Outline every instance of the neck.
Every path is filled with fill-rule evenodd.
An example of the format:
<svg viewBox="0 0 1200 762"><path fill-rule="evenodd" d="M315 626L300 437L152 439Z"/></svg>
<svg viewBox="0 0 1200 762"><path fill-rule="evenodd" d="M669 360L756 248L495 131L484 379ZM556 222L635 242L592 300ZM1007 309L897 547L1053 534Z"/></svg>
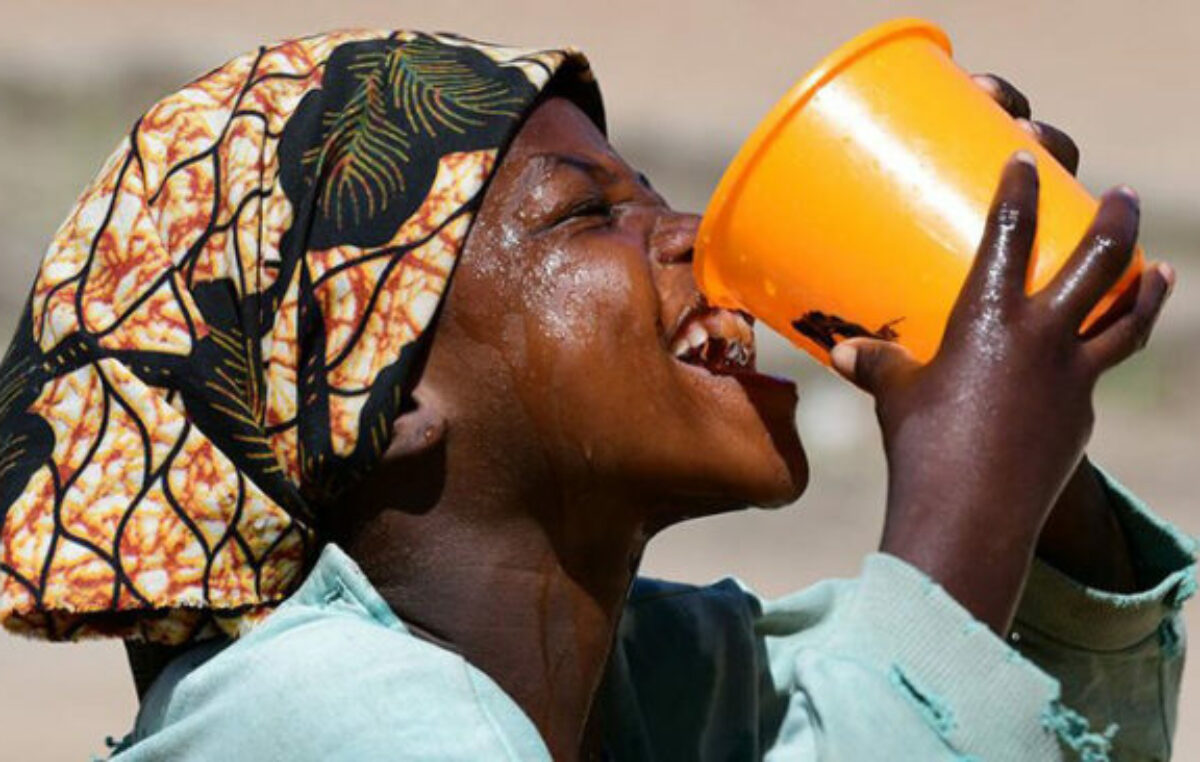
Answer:
<svg viewBox="0 0 1200 762"><path fill-rule="evenodd" d="M494 679L534 722L556 761L580 758L592 700L602 678L623 604L645 541L639 524L629 519L631 506L622 500L592 496L541 504L536 511L498 506L494 491L485 510L471 504L478 501L478 490L459 503L446 491L432 508L418 514L401 510L380 510L342 542L395 612L420 635L456 652ZM597 517L595 521L568 522L564 517Z"/></svg>

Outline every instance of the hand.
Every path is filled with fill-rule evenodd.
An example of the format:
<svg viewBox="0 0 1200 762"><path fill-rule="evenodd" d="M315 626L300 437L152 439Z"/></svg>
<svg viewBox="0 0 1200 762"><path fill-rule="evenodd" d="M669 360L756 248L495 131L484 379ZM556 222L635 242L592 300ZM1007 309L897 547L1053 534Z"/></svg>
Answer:
<svg viewBox="0 0 1200 762"><path fill-rule="evenodd" d="M1052 505L1079 463L1093 423L1092 392L1099 375L1145 344L1174 277L1166 265L1147 267L1129 310L1081 338L1080 324L1129 265L1138 233L1138 198L1127 188L1106 193L1090 228L1061 272L1040 292L1027 296L1025 285L1036 225L1038 184L1033 156L1022 151L1005 166L976 259L953 311L937 355L924 367L899 345L864 338L841 343L831 354L835 369L875 397L889 468L888 503L882 550L904 559L931 576L981 620L1001 634L1007 630L1036 542Z"/></svg>
<svg viewBox="0 0 1200 762"><path fill-rule="evenodd" d="M1037 556L1074 579L1091 587L1118 592L1128 592L1136 589L1137 581L1130 550L1123 530L1094 469L1085 456L1058 497L1040 536L1036 551ZM1072 175L1077 174L1080 158L1078 146L1068 134L1052 125L1031 119L1031 108L1027 97L1004 78L992 73L973 76L974 81L1047 150Z"/></svg>

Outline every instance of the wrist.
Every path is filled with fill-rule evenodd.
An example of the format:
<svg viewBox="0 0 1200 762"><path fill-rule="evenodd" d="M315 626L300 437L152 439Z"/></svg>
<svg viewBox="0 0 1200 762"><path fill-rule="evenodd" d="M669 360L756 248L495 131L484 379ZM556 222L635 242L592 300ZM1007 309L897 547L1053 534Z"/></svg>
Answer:
<svg viewBox="0 0 1200 762"><path fill-rule="evenodd" d="M1086 456L1081 462L1056 501L1038 540L1036 552L1038 558L1079 583L1094 588L1118 593L1133 592L1137 587L1137 580L1125 533L1116 515L1106 489Z"/></svg>
<svg viewBox="0 0 1200 762"><path fill-rule="evenodd" d="M895 504L890 502L880 550L903 560L924 573L940 585L976 618L1003 636L1010 627L1032 560L1039 533L1039 522L1015 520L1011 506L976 504L952 510L944 499L935 510L925 510L910 502Z"/></svg>

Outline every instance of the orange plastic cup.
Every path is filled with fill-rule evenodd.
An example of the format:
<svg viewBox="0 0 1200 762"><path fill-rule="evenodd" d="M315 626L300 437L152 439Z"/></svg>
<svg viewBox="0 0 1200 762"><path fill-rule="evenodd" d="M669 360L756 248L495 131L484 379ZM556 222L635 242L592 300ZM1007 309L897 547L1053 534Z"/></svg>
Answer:
<svg viewBox="0 0 1200 762"><path fill-rule="evenodd" d="M1043 287L1075 249L1098 208L1098 202L952 60L949 39L939 27L921 20L899 19L877 26L842 46L793 87L759 125L728 167L712 198L698 233L694 261L697 282L712 304L749 311L827 365L831 347L846 337L872 336L899 341L923 361L935 355L949 315L976 252L1002 168L1014 152L1025 148L1037 157L1040 180L1039 225L1027 289L1031 293ZM1142 271L1140 249L1131 267L1083 326L1100 316Z"/></svg>

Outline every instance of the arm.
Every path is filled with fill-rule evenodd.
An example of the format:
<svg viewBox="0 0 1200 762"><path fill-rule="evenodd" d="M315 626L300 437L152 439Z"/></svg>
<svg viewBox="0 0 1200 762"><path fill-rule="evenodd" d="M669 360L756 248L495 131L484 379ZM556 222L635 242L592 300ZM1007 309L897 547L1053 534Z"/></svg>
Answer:
<svg viewBox="0 0 1200 762"><path fill-rule="evenodd" d="M1036 554L1037 558L1083 585L1116 593L1128 593L1137 590L1138 582L1125 532L1118 519L1116 509L1102 480L1086 456L1058 498L1039 537Z"/></svg>
<svg viewBox="0 0 1200 762"><path fill-rule="evenodd" d="M784 720L769 749L787 759L849 758L874 758L883 750L924 750L913 759L1080 760L1132 762L1169 759L1184 656L1181 604L1195 590L1195 542L1152 512L1101 470L1093 472L1113 516L1121 526L1139 582L1135 592L1115 593L1088 587L1039 560L1034 562L1007 643L983 626L934 583L907 564L883 554L870 557L854 582L831 581L780 600L762 602L750 595L751 609L760 612L755 628L762 638Z"/></svg>
<svg viewBox="0 0 1200 762"><path fill-rule="evenodd" d="M1026 273L1037 223L1037 175L1032 163L1011 162L1002 179L976 261L953 312L939 353L927 367L920 367L898 347L869 339L847 342L835 350L834 367L875 396L889 463L889 503L882 547L927 572L1000 634L1007 630L1034 552L1062 570L1101 587L1129 591L1135 582L1125 538L1082 452L1092 426L1091 393L1098 375L1144 345L1174 279L1173 271L1164 265L1147 268L1132 306L1081 338L1078 325L1129 264L1137 234L1138 201L1127 188L1110 192L1072 258L1046 289L1032 296L1025 293ZM1071 172L1078 166L1078 151L1068 136L1051 126L1031 121L1028 100L1004 80L988 75L976 80Z"/></svg>
<svg viewBox="0 0 1200 762"><path fill-rule="evenodd" d="M1172 609L1185 597L1192 570L1189 552L1176 542L1172 566L1145 563L1156 551L1128 534L1147 514L1122 502L1081 454L1092 424L1091 392L1099 375L1144 345L1174 279L1171 269L1162 265L1147 267L1132 298L1083 337L1079 324L1129 264L1137 231L1138 204L1131 192L1120 190L1106 194L1092 227L1069 262L1045 290L1025 294L1026 266L1036 227L1037 183L1031 162L1014 162L1006 168L977 260L955 308L939 355L922 368L895 346L858 340L840 348L834 362L842 373L875 395L889 461L889 504L882 549L926 573L999 635L1007 634L1019 601L1017 646L1060 680L1064 698L1050 716L1068 749L1084 742L1107 748L1108 741L1089 734L1085 720L1066 707L1074 706L1102 725L1114 720L1127 728L1114 748L1121 759L1159 758L1169 751L1182 657L1180 624ZM1067 137L1051 127L1031 128L1065 165L1073 171L1078 155ZM989 78L997 100L1017 116L1028 117L1028 105L1002 81ZM1159 538L1158 549L1172 549L1171 540Z"/></svg>
<svg viewBox="0 0 1200 762"><path fill-rule="evenodd" d="M1158 519L1135 497L1084 458L1056 501L1038 539L1034 563L1020 602L1012 632L1013 645L1061 683L1062 702L1100 726L1119 726L1112 747L1113 759L1165 759L1170 757L1184 660L1183 620L1178 609L1195 588L1194 541ZM983 76L976 80L1073 175L1079 164L1079 151L1069 136L1053 126L1030 121L1029 101L1009 83L999 77Z"/></svg>
<svg viewBox="0 0 1200 762"><path fill-rule="evenodd" d="M1085 456L1056 501L1038 539L1036 557L1084 585L1114 592L1129 592L1135 589L1137 582L1128 544L1101 478ZM994 75L979 75L974 78L977 84L1042 144L1071 175L1077 174L1080 158L1079 148L1068 134L1050 124L1032 120L1031 108L1027 97L1005 79Z"/></svg>

